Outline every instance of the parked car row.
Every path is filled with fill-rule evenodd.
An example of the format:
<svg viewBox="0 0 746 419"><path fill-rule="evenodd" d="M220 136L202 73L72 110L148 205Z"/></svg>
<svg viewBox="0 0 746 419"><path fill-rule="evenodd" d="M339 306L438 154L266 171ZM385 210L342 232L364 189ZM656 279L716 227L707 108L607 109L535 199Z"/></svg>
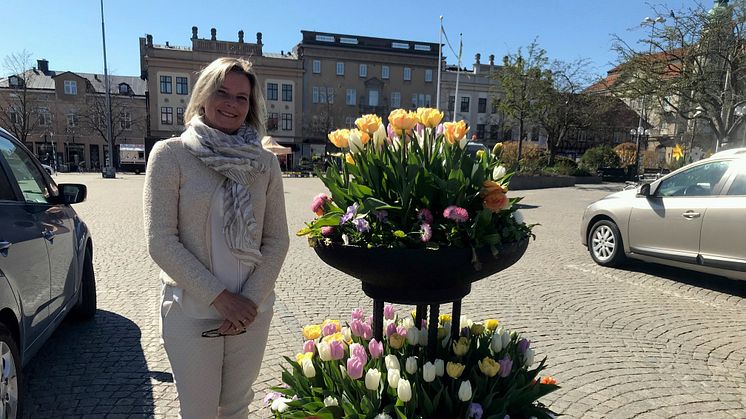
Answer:
<svg viewBox="0 0 746 419"><path fill-rule="evenodd" d="M80 184L56 184L36 157L9 133L0 128L0 357L2 364L0 371L0 418L20 418L23 402L23 368L69 313L81 319L92 319L96 310L96 287L93 266L93 242L87 226L77 215L71 205L86 200L87 186Z"/></svg>

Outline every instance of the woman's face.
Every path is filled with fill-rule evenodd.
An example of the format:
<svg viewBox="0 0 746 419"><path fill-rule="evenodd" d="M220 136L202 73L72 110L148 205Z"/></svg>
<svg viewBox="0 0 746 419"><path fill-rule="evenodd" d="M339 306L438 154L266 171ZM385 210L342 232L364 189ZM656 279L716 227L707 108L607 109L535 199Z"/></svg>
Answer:
<svg viewBox="0 0 746 419"><path fill-rule="evenodd" d="M249 99L251 91L251 86L248 77L244 74L232 71L227 73L221 87L208 99L204 105L205 113L204 117L206 125L229 134L235 133L244 122L249 111Z"/></svg>

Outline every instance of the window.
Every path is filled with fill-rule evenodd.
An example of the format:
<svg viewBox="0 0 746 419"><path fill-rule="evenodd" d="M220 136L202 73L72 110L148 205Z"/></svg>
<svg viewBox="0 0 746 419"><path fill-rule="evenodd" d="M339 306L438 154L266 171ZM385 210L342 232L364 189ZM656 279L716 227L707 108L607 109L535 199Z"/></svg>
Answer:
<svg viewBox="0 0 746 419"><path fill-rule="evenodd" d="M282 130L284 131L288 131L292 130L292 114L290 113L283 113L282 116Z"/></svg>
<svg viewBox="0 0 746 419"><path fill-rule="evenodd" d="M319 103L319 88L315 86L313 87L312 88L312 103Z"/></svg>
<svg viewBox="0 0 746 419"><path fill-rule="evenodd" d="M420 94L418 95L417 106L420 107L424 107L425 105L425 96L424 94Z"/></svg>
<svg viewBox="0 0 746 419"><path fill-rule="evenodd" d="M294 87L290 84L282 84L282 101L292 101L292 87Z"/></svg>
<svg viewBox="0 0 746 419"><path fill-rule="evenodd" d="M381 68L381 75L382 79L389 79L390 75L390 70L389 66L383 65Z"/></svg>
<svg viewBox="0 0 746 419"><path fill-rule="evenodd" d="M178 107L176 109L176 115L177 119L176 121L177 125L184 125L184 108Z"/></svg>
<svg viewBox="0 0 746 419"><path fill-rule="evenodd" d="M67 95L77 95L77 82L74 80L65 80L64 83L64 93Z"/></svg>
<svg viewBox="0 0 746 419"><path fill-rule="evenodd" d="M119 86L119 94L124 95L126 95L130 93L130 88L128 84L124 83L120 83Z"/></svg>
<svg viewBox="0 0 746 419"><path fill-rule="evenodd" d="M368 105L371 106L378 106L379 100L379 94L378 90L369 90L368 93Z"/></svg>
<svg viewBox="0 0 746 419"><path fill-rule="evenodd" d="M326 42L335 42L335 40L334 36L324 35L318 35L317 33L316 38L317 41Z"/></svg>
<svg viewBox="0 0 746 419"><path fill-rule="evenodd" d="M70 128L75 128L78 124L78 117L76 113L72 112L66 115L67 123L67 127Z"/></svg>
<svg viewBox="0 0 746 419"><path fill-rule="evenodd" d="M410 47L411 46L407 43L396 42L392 42L391 46L392 48L403 49L409 49Z"/></svg>
<svg viewBox="0 0 746 419"><path fill-rule="evenodd" d="M362 77L367 77L367 64L360 64L359 67L359 76Z"/></svg>
<svg viewBox="0 0 746 419"><path fill-rule="evenodd" d="M347 44L356 45L358 44L358 40L355 38L344 37L340 37L339 42L342 44Z"/></svg>
<svg viewBox="0 0 746 419"><path fill-rule="evenodd" d="M461 98L460 108L460 112L469 112L470 97L466 96Z"/></svg>
<svg viewBox="0 0 746 419"><path fill-rule="evenodd" d="M429 45L415 44L414 49L418 51L431 51L431 49Z"/></svg>
<svg viewBox="0 0 746 419"><path fill-rule="evenodd" d="M124 130L130 130L131 128L131 114L132 113L124 111L126 112L121 112L119 116L120 122L120 127Z"/></svg>
<svg viewBox="0 0 746 419"><path fill-rule="evenodd" d="M430 107L432 106L431 95L427 94L426 96L425 94L425 102L424 106L426 107Z"/></svg>
<svg viewBox="0 0 746 419"><path fill-rule="evenodd" d="M321 61L319 60L313 60L312 65L312 72L315 74L320 74L321 72Z"/></svg>
<svg viewBox="0 0 746 419"><path fill-rule="evenodd" d="M336 75L339 75L344 76L344 73L345 69L344 62L337 62L336 65Z"/></svg>
<svg viewBox="0 0 746 419"><path fill-rule="evenodd" d="M279 119L279 114L275 112L270 112L268 115L267 129L270 131L274 131L278 129Z"/></svg>
<svg viewBox="0 0 746 419"><path fill-rule="evenodd" d="M42 126L46 126L51 124L51 115L48 108L44 107L40 107L38 110L38 125Z"/></svg>
<svg viewBox="0 0 746 419"><path fill-rule="evenodd" d="M656 196L667 197L692 196L707 196L712 195L719 185L718 184L728 168L728 161L718 161L709 163L701 164L686 170L662 181L656 192Z"/></svg>
<svg viewBox="0 0 746 419"><path fill-rule="evenodd" d="M10 108L10 120L11 124L22 124L23 122L23 117L21 113L19 111L17 107L14 106Z"/></svg>
<svg viewBox="0 0 746 419"><path fill-rule="evenodd" d="M322 86L319 90L319 102L322 103L326 103L327 101L326 93L326 89L323 87Z"/></svg>
<svg viewBox="0 0 746 419"><path fill-rule="evenodd" d="M30 203L48 203L47 199L51 196L43 176L34 164L31 156L23 148L19 148L6 139L0 137L0 152L4 155L26 201Z"/></svg>
<svg viewBox="0 0 746 419"><path fill-rule="evenodd" d="M164 93L168 94L172 93L172 76L160 76L160 93Z"/></svg>
<svg viewBox="0 0 746 419"><path fill-rule="evenodd" d="M9 83L11 87L19 87L21 84L21 80L19 77L15 76L10 76L9 79Z"/></svg>
<svg viewBox="0 0 746 419"><path fill-rule="evenodd" d="M161 124L166 125L172 125L173 123L173 108L171 107L161 107Z"/></svg>
<svg viewBox="0 0 746 419"><path fill-rule="evenodd" d="M415 93L413 94L412 95L412 100L411 98L412 107L417 107L418 99L418 95L419 94Z"/></svg>
<svg viewBox="0 0 746 419"><path fill-rule="evenodd" d="M183 95L189 95L188 79L185 77L176 77L176 94Z"/></svg>
<svg viewBox="0 0 746 419"><path fill-rule="evenodd" d="M327 99L328 103L333 104L334 102L334 89L330 87L327 87L326 90L327 95Z"/></svg>
<svg viewBox="0 0 746 419"><path fill-rule="evenodd" d="M356 89L347 89L346 94L346 104L349 105L356 105L356 98L357 94L356 93Z"/></svg>
<svg viewBox="0 0 746 419"><path fill-rule="evenodd" d="M485 124L477 124L477 129L476 134L478 139L480 139L480 140L485 138L485 134L486 128Z"/></svg>
<svg viewBox="0 0 746 419"><path fill-rule="evenodd" d="M486 113L487 101L487 99L485 98L479 98L478 101L478 113Z"/></svg>
<svg viewBox="0 0 746 419"><path fill-rule="evenodd" d="M454 111L455 103L455 96L449 96L448 105L448 110L450 111Z"/></svg>
<svg viewBox="0 0 746 419"><path fill-rule="evenodd" d="M425 82L432 82L433 80L433 73L432 69L426 69L425 72Z"/></svg>
<svg viewBox="0 0 746 419"><path fill-rule="evenodd" d="M727 195L737 195L742 196L746 195L746 167L742 167L740 173L738 174L729 188Z"/></svg>
<svg viewBox="0 0 746 419"><path fill-rule="evenodd" d="M401 93L399 92L392 92L391 95L391 106L397 108L401 106Z"/></svg>
<svg viewBox="0 0 746 419"><path fill-rule="evenodd" d="M276 83L268 83L267 86L267 100L278 100L278 84Z"/></svg>
<svg viewBox="0 0 746 419"><path fill-rule="evenodd" d="M412 73L412 72L411 68L407 67L404 68L403 76L403 80L406 81L411 81Z"/></svg>

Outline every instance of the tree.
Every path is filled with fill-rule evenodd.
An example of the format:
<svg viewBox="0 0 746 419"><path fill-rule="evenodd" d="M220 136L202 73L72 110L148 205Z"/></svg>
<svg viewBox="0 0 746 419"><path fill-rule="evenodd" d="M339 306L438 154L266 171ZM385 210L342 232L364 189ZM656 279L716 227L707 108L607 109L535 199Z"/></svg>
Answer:
<svg viewBox="0 0 746 419"><path fill-rule="evenodd" d="M132 102L135 100L134 96L129 96L111 93L111 110L112 144L116 145L120 139L124 137L132 130L139 129L144 126L144 117L139 114L138 107ZM90 92L86 97L86 104L80 115L82 126L91 132L99 134L103 140L105 144L108 144L107 131L107 124L106 97L105 93Z"/></svg>
<svg viewBox="0 0 746 419"><path fill-rule="evenodd" d="M619 78L612 87L612 91L619 96L629 99L651 98L646 103L657 106L685 120L693 120L697 112L716 135L715 149L744 124L745 115L738 116L738 108L746 102L746 31L746 3L742 0L732 2L720 1L709 11L702 5L676 12L652 8L657 15L665 14L668 18L664 25L652 28L649 36L639 41L647 51L640 52L617 36L614 45L621 63L618 67Z"/></svg>
<svg viewBox="0 0 746 419"><path fill-rule="evenodd" d="M34 79L37 74L36 70L32 70L32 54L25 50L8 55L4 58L3 65L4 70L8 72L9 76L6 80L9 90L0 96L0 123L10 131L16 138L25 143L30 132L34 130L39 123L37 104L30 90L32 88Z"/></svg>

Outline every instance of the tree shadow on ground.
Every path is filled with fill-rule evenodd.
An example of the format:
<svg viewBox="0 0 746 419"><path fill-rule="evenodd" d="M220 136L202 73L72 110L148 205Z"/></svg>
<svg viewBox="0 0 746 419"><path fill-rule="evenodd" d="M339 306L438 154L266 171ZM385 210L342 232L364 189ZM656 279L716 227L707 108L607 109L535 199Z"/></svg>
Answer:
<svg viewBox="0 0 746 419"><path fill-rule="evenodd" d="M603 184L575 185L575 188L579 190L597 191L618 192L624 190L627 184L621 183L605 183Z"/></svg>
<svg viewBox="0 0 746 419"><path fill-rule="evenodd" d="M109 414L152 416L155 409L152 380L171 383L173 379L170 373L148 370L140 340L141 334L140 328L132 321L115 313L99 310L92 321L82 322L69 319L65 320L26 368L26 390L24 418L45 418L81 415L105 416Z"/></svg>
<svg viewBox="0 0 746 419"><path fill-rule="evenodd" d="M633 260L629 260L622 268L623 269L651 275L697 287L746 298L746 281L731 279L725 277L692 271L679 268Z"/></svg>

